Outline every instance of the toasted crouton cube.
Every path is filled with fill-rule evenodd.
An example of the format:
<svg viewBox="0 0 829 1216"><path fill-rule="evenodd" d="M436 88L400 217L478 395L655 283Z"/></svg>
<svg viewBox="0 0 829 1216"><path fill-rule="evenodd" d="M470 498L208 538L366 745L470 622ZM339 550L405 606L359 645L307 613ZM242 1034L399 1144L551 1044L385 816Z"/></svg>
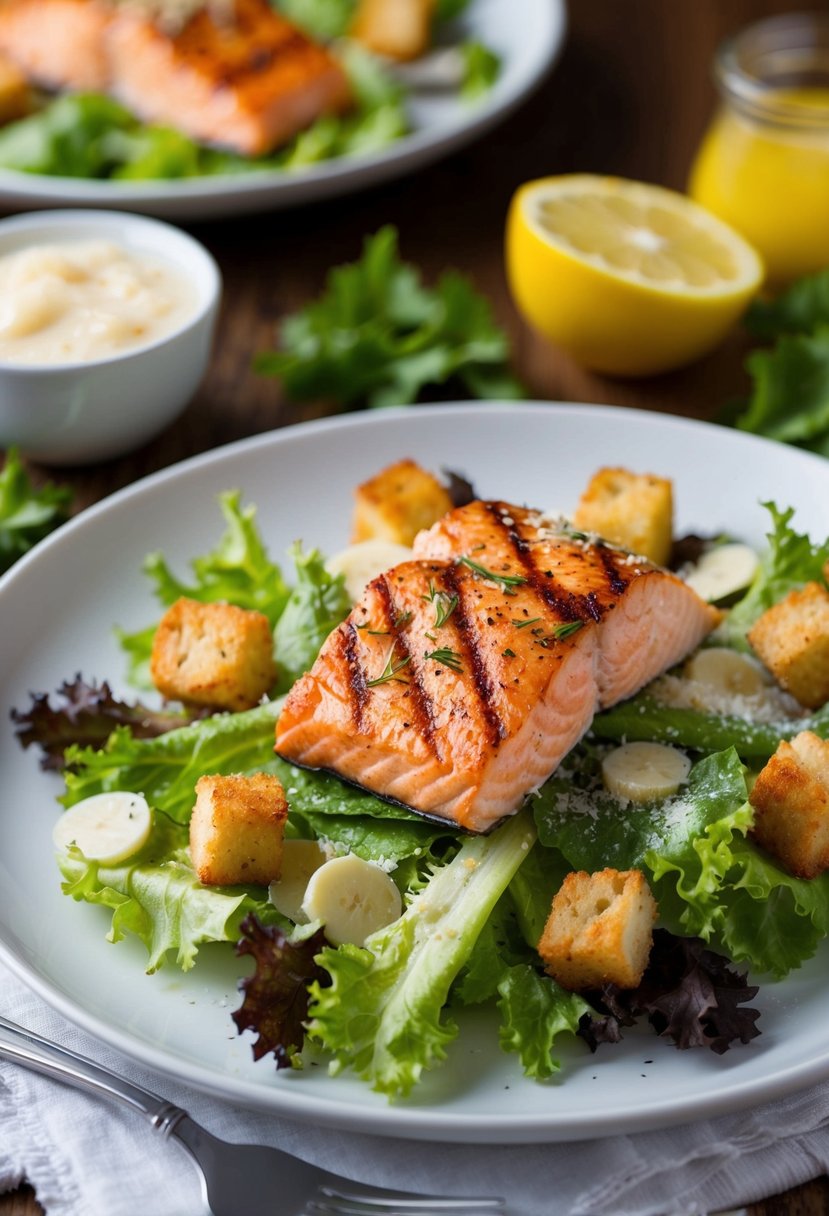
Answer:
<svg viewBox="0 0 829 1216"><path fill-rule="evenodd" d="M806 708L819 708L829 699L829 591L816 582L810 582L801 590L791 592L782 600L764 612L748 632L748 640L758 656L780 685Z"/></svg>
<svg viewBox="0 0 829 1216"><path fill-rule="evenodd" d="M351 36L377 54L400 61L417 58L428 48L431 36L431 25L434 0L361 0L350 30Z"/></svg>
<svg viewBox="0 0 829 1216"><path fill-rule="evenodd" d="M673 529L673 494L671 480L649 474L636 474L625 469L604 467L595 474L581 497L574 516L575 527L585 531L597 533L612 543L644 556L657 565L667 565L671 552Z"/></svg>
<svg viewBox="0 0 829 1216"><path fill-rule="evenodd" d="M417 532L432 525L452 508L452 501L446 488L431 474L410 459L404 459L386 468L357 488L351 542L380 538L410 547Z"/></svg>
<svg viewBox="0 0 829 1216"><path fill-rule="evenodd" d="M284 825L288 809L283 787L275 776L260 773L252 776L234 775L227 776L215 775L201 777L196 785L196 799L190 822L190 849L192 863L201 883L206 885L267 884L279 877L282 857Z"/></svg>
<svg viewBox="0 0 829 1216"><path fill-rule="evenodd" d="M622 988L635 988L640 982L648 961L658 909L645 877L640 870L621 871L608 868L595 873L570 872L553 900L551 911L537 949L548 971L564 988L577 991L612 983Z"/></svg>
<svg viewBox="0 0 829 1216"><path fill-rule="evenodd" d="M27 115L33 107L33 95L25 75L13 62L0 54L0 125L11 122Z"/></svg>
<svg viewBox="0 0 829 1216"><path fill-rule="evenodd" d="M181 597L164 614L154 636L151 659L151 676L156 687L167 699L237 711L254 707L274 683L276 676L272 634L268 618L263 614L224 603L204 603Z"/></svg>
<svg viewBox="0 0 829 1216"><path fill-rule="evenodd" d="M806 730L788 742L782 741L755 781L749 798L756 814L752 834L761 847L778 859L786 870L799 878L812 878L829 868L829 742Z"/></svg>

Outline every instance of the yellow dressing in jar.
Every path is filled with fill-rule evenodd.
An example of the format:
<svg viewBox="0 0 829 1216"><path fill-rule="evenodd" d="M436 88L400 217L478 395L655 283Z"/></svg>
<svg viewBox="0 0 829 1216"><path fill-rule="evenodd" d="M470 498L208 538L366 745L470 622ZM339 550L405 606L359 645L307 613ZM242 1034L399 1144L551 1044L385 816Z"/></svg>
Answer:
<svg viewBox="0 0 829 1216"><path fill-rule="evenodd" d="M688 190L694 199L735 227L757 249L764 261L769 285L778 286L829 265L829 17L805 16L773 18L748 29L720 52L715 66L723 103L704 138L692 168Z"/></svg>

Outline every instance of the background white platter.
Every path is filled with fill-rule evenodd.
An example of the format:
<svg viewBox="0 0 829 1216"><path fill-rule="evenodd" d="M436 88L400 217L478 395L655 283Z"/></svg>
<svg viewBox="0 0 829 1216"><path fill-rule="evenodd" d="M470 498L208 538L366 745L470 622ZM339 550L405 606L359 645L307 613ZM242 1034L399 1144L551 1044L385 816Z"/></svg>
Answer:
<svg viewBox="0 0 829 1216"><path fill-rule="evenodd" d="M474 0L459 27L461 37L483 42L502 58L501 74L489 95L473 104L453 94L419 94L411 99L412 133L369 157L332 160L289 173L269 169L260 173L149 182L103 181L27 174L0 169L0 209L7 210L38 206L87 206L134 210L168 219L199 220L277 209L354 192L403 175L455 151L503 120L532 92L555 61L566 35L565 0L520 0L517 5L498 0Z"/></svg>

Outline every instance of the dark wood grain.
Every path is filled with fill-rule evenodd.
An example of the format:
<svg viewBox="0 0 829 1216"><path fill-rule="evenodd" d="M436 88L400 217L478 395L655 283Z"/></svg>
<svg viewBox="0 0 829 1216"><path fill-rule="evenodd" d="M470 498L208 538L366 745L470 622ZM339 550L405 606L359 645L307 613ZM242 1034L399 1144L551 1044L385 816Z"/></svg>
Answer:
<svg viewBox="0 0 829 1216"><path fill-rule="evenodd" d="M390 222L398 226L404 256L420 265L430 279L451 265L467 272L490 298L496 314L513 339L517 369L535 396L548 399L607 402L708 419L745 385L743 341L738 335L693 368L646 381L621 381L593 375L533 337L517 317L506 290L501 251L505 210L515 186L530 178L558 172L585 171L611 173L683 188L694 150L716 101L709 70L715 47L725 37L760 16L804 7L802 0L574 0L568 44L556 70L522 111L475 146L420 174L355 197L237 221L191 226L219 260L225 280L225 296L215 353L205 384L179 421L145 449L108 464L70 470L33 469L36 478L57 477L74 489L78 509L150 472L217 445L327 412L325 403L299 408L285 401L276 383L253 374L251 356L271 343L280 319L319 292L328 266L354 258L365 235ZM815 1216L829 1212L829 1181L822 1179L750 1207L751 1216ZM0 1198L0 1216L34 1216L42 1211L29 1187Z"/></svg>

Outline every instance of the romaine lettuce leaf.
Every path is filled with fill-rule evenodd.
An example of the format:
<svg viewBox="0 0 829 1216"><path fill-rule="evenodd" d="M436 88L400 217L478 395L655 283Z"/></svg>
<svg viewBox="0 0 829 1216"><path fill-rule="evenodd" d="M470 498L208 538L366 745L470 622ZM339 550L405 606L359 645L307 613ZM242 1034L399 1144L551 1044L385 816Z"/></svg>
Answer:
<svg viewBox="0 0 829 1216"><path fill-rule="evenodd" d="M298 677L310 669L318 654L322 644L334 628L348 615L351 605L342 574L334 576L327 571L321 554L315 548L303 554L301 546L297 543L290 549L296 571L297 580L275 625L275 649L278 672L277 693L287 692Z"/></svg>
<svg viewBox="0 0 829 1216"><path fill-rule="evenodd" d="M746 633L761 614L791 591L800 588L811 580L826 585L825 567L829 557L829 538L814 543L808 535L796 532L791 526L795 508L781 510L771 501L763 504L771 515L772 529L767 535L768 547L762 557L755 579L745 595L730 611L718 631L718 636L734 647L747 648Z"/></svg>
<svg viewBox="0 0 829 1216"><path fill-rule="evenodd" d="M573 868L591 871L610 865L620 869L639 867L651 873L662 925L676 934L718 943L735 962L747 962L754 970L782 977L814 954L818 941L829 932L829 877L806 881L790 877L747 838L753 819L741 763L733 748L707 757L693 766L685 791L662 804L623 806L599 785L597 752L580 748L569 763L570 777L553 777L534 799L540 841L559 849Z"/></svg>
<svg viewBox="0 0 829 1216"><path fill-rule="evenodd" d="M157 552L148 555L144 563L144 571L152 581L155 597L165 610L181 597L207 602L227 601L239 607L264 613L273 627L289 601L290 590L283 577L280 567L271 561L256 523L256 507L242 507L239 491L227 491L218 496L219 505L225 521L225 530L214 550L190 562L195 581L185 583L172 572L162 554ZM140 687L152 686L149 680L149 662L155 629L151 626L132 633L118 632L120 642L130 659L130 679Z"/></svg>
<svg viewBox="0 0 829 1216"><path fill-rule="evenodd" d="M276 7L289 19L314 38L324 41L329 41L345 35L356 11L358 0L276 0Z"/></svg>
<svg viewBox="0 0 829 1216"><path fill-rule="evenodd" d="M732 749L702 759L692 767L686 787L671 799L643 804L623 804L603 787L599 773L599 753L580 747L532 799L541 844L559 849L573 868L593 872L609 865L622 870L640 866L648 853L654 851L666 856L680 855L712 825L729 816L745 803L747 794L743 768L737 753Z"/></svg>
<svg viewBox="0 0 829 1216"><path fill-rule="evenodd" d="M67 808L88 796L102 792L123 789L141 791L149 803L178 823L187 824L193 806L195 781L205 773L224 774L274 770L273 744L275 724L280 702L269 702L252 710L236 714L219 714L152 739L135 739L128 727L116 727L103 749L71 747L66 752L66 793L61 800Z"/></svg>
<svg viewBox="0 0 829 1216"><path fill-rule="evenodd" d="M518 1053L525 1075L544 1080L561 1069L560 1062L552 1055L555 1042L563 1032L575 1036L582 1016L595 1012L580 995L565 990L550 977L540 974L536 968L528 964L508 968L498 985L498 1007L502 1017L500 1043L503 1050Z"/></svg>
<svg viewBox="0 0 829 1216"><path fill-rule="evenodd" d="M465 838L452 861L437 869L425 888L414 898L400 920L369 938L364 949L352 946L324 950L318 958L331 976L331 987L313 986L309 1034L333 1054L332 1072L350 1068L384 1094L407 1095L425 1070L441 1062L458 1028L453 1018L443 1012L451 985L466 962L487 919L534 842L535 832L527 814L518 814L489 835Z"/></svg>
<svg viewBox="0 0 829 1216"><path fill-rule="evenodd" d="M273 922L277 915L262 889L203 887L192 869L187 851L188 831L156 811L151 839L141 851L122 865L108 866L86 860L77 848L58 859L63 878L62 891L73 898L112 909L112 923L107 939L115 943L131 933L140 937L149 953L147 972L156 971L172 952L183 971L192 968L201 943L238 940L242 921L248 913L255 913L260 920Z"/></svg>
<svg viewBox="0 0 829 1216"><path fill-rule="evenodd" d="M467 963L452 990L452 998L466 1005L496 1000L502 1020L499 1035L502 1050L517 1053L526 1076L544 1079L558 1071L561 1065L552 1055L553 1045L562 1032L576 1034L582 1015L594 1012L581 996L565 991L549 976L542 974L536 948L556 888L547 882L547 862L554 851L544 848L537 842L483 927ZM525 939L525 926L517 912L516 885L526 869L530 871L521 887L528 891L540 877L540 895L534 901L543 910L538 931L530 930L531 945ZM539 865L538 854L545 857Z"/></svg>
<svg viewBox="0 0 829 1216"><path fill-rule="evenodd" d="M755 969L781 978L814 954L820 941L829 933L829 876L808 880L793 878L743 836L751 823L751 809L748 805L730 821L715 825L720 838L707 849L700 847L695 858L690 852L683 863L653 854L645 860L657 883L661 910L672 912L685 933L697 932L706 939L716 938L735 962L747 962ZM668 905L674 881L676 895L681 894L686 907L680 910L680 900L673 897ZM670 876L671 884L660 880Z"/></svg>

